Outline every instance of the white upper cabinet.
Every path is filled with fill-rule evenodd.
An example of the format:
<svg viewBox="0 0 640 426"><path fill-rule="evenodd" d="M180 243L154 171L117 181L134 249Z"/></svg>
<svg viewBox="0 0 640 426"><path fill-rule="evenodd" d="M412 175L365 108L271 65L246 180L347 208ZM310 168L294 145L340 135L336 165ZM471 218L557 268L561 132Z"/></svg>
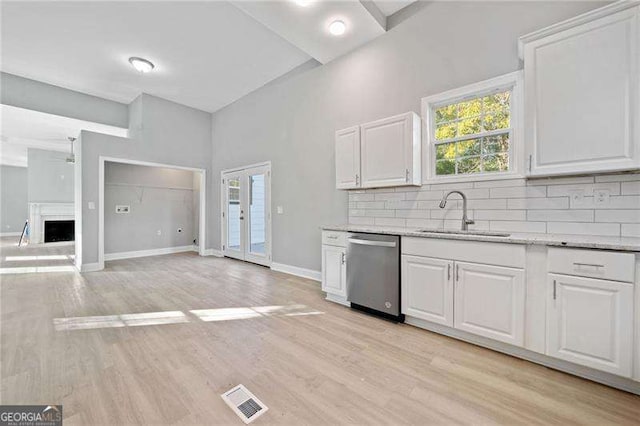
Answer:
<svg viewBox="0 0 640 426"><path fill-rule="evenodd" d="M524 130L527 149L527 170L529 176L555 175L640 169L640 7L620 2L521 37L521 54L524 60L525 98Z"/></svg>
<svg viewBox="0 0 640 426"><path fill-rule="evenodd" d="M341 189L360 188L360 126L355 126L349 128L337 131L335 137L335 153L336 175L336 188Z"/></svg>
<svg viewBox="0 0 640 426"><path fill-rule="evenodd" d="M335 139L336 183L336 189L372 188L394 186L421 185L421 119L415 112L409 112L403 114L371 122L337 131Z"/></svg>

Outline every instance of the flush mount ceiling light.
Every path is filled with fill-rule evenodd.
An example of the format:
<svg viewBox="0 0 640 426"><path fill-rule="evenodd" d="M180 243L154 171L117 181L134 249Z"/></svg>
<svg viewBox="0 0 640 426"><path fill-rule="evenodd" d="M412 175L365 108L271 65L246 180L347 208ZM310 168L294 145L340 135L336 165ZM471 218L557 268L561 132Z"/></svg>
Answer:
<svg viewBox="0 0 640 426"><path fill-rule="evenodd" d="M312 2L313 4L313 0L294 0L294 1L298 6L305 7L309 6Z"/></svg>
<svg viewBox="0 0 640 426"><path fill-rule="evenodd" d="M129 63L138 71L142 73L147 73L153 70L155 66L154 65L153 63L145 59L138 57L130 57L129 59Z"/></svg>
<svg viewBox="0 0 640 426"><path fill-rule="evenodd" d="M346 30L346 25L343 21L339 20L332 21L328 28L330 33L335 36L339 36L344 34Z"/></svg>

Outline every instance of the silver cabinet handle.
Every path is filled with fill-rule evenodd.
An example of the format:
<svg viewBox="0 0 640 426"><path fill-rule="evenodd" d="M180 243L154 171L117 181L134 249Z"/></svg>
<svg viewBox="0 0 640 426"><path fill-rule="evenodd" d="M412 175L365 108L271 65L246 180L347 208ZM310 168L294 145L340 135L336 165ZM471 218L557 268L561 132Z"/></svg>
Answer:
<svg viewBox="0 0 640 426"><path fill-rule="evenodd" d="M532 169L532 155L529 155L528 161L529 159L528 165L528 169L530 173Z"/></svg>
<svg viewBox="0 0 640 426"><path fill-rule="evenodd" d="M409 180L409 169L405 169L405 180L408 184Z"/></svg>
<svg viewBox="0 0 640 426"><path fill-rule="evenodd" d="M346 256L344 252L341 255L341 263L344 265L346 262Z"/></svg>
<svg viewBox="0 0 640 426"><path fill-rule="evenodd" d="M355 176L355 184L358 185L359 185L359 176L357 173Z"/></svg>
<svg viewBox="0 0 640 426"><path fill-rule="evenodd" d="M451 278L451 265L449 262L447 270L447 280L448 282Z"/></svg>
<svg viewBox="0 0 640 426"><path fill-rule="evenodd" d="M363 245L375 246L384 247L396 247L396 243L394 242L380 241L370 240L366 240L350 238L349 240L348 238L349 243Z"/></svg>
<svg viewBox="0 0 640 426"><path fill-rule="evenodd" d="M330 239L336 239L339 237L336 235L328 235L327 238Z"/></svg>
<svg viewBox="0 0 640 426"><path fill-rule="evenodd" d="M557 294L557 281L555 280L553 280L553 300L556 300Z"/></svg>
<svg viewBox="0 0 640 426"><path fill-rule="evenodd" d="M456 264L456 281L459 281L459 264Z"/></svg>
<svg viewBox="0 0 640 426"><path fill-rule="evenodd" d="M572 264L578 267L582 266L586 266L598 268L604 268L605 266L606 265L599 264L583 263L575 262Z"/></svg>

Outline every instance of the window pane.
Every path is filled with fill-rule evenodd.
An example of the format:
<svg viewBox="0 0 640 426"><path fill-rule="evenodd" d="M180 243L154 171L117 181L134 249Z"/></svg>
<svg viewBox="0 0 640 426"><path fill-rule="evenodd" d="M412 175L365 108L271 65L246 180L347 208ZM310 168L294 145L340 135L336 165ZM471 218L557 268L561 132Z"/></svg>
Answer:
<svg viewBox="0 0 640 426"><path fill-rule="evenodd" d="M482 98L478 98L469 101L458 103L458 117L461 119L475 117L479 116L482 112Z"/></svg>
<svg viewBox="0 0 640 426"><path fill-rule="evenodd" d="M483 158L483 166L485 172L508 171L509 167L509 161L508 154L500 154L485 156Z"/></svg>
<svg viewBox="0 0 640 426"><path fill-rule="evenodd" d="M481 150L480 139L471 139L457 142L457 157L463 157L475 155L479 155Z"/></svg>
<svg viewBox="0 0 640 426"><path fill-rule="evenodd" d="M435 120L436 124L438 124L452 121L457 119L457 107L456 103L451 105L446 106L436 109Z"/></svg>
<svg viewBox="0 0 640 426"><path fill-rule="evenodd" d="M249 182L250 198L249 209L250 213L249 218L250 245L249 248L250 252L260 254L265 254L266 214L265 207L266 203L265 178L265 174L249 175Z"/></svg>
<svg viewBox="0 0 640 426"><path fill-rule="evenodd" d="M457 122L453 122L453 123L441 125L437 126L436 132L435 136L436 140L442 140L451 138L456 137Z"/></svg>
<svg viewBox="0 0 640 426"><path fill-rule="evenodd" d="M511 91L506 91L487 96L483 98L483 107L485 114L497 112L507 110L510 108Z"/></svg>
<svg viewBox="0 0 640 426"><path fill-rule="evenodd" d="M458 128L458 135L461 136L467 135L476 134L481 132L481 117L475 117L471 118L467 118L459 121Z"/></svg>
<svg viewBox="0 0 640 426"><path fill-rule="evenodd" d="M440 160L436 161L436 175L451 175L455 174L456 170L455 169L455 160Z"/></svg>
<svg viewBox="0 0 640 426"><path fill-rule="evenodd" d="M508 110L503 111L499 111L485 115L483 118L483 126L485 131L489 131L501 129L506 129L510 127L510 115Z"/></svg>
<svg viewBox="0 0 640 426"><path fill-rule="evenodd" d="M509 133L488 137L483 138L483 142L482 153L485 154L503 153L509 151Z"/></svg>
<svg viewBox="0 0 640 426"><path fill-rule="evenodd" d="M443 144L436 145L436 160L447 159L454 159L456 155L456 143L447 143Z"/></svg>
<svg viewBox="0 0 640 426"><path fill-rule="evenodd" d="M473 157L469 157L458 159L457 165L458 173L459 174L477 173L481 171L480 162L480 156L475 156Z"/></svg>

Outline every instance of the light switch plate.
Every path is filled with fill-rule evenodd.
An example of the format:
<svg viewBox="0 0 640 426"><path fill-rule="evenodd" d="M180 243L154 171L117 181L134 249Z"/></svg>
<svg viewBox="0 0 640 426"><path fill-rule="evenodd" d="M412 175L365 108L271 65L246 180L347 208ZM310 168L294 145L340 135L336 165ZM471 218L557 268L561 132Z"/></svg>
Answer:
<svg viewBox="0 0 640 426"><path fill-rule="evenodd" d="M95 208L95 202L90 201L89 203L88 201L88 209L90 210L94 210Z"/></svg>
<svg viewBox="0 0 640 426"><path fill-rule="evenodd" d="M277 206L277 214L283 214L284 210L283 211L283 206Z"/></svg>
<svg viewBox="0 0 640 426"><path fill-rule="evenodd" d="M120 214L126 214L130 213L130 206L128 205L116 205L115 208L115 213Z"/></svg>

